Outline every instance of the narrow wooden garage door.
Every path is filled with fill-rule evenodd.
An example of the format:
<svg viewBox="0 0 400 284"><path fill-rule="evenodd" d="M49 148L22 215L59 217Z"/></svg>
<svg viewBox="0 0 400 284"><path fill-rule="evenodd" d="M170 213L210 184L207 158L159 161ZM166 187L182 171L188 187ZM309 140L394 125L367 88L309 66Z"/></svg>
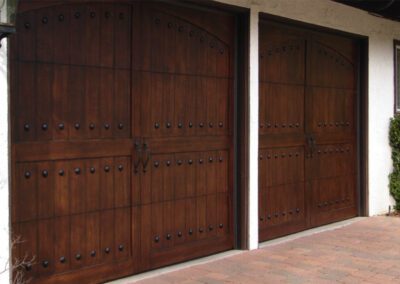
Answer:
<svg viewBox="0 0 400 284"><path fill-rule="evenodd" d="M101 3L82 1L54 1L55 6L48 1L22 1L18 18L17 36L12 39L11 53L12 155L12 231L17 243L13 249L13 260L21 264L13 274L36 283L94 283L233 248L232 213L232 129L234 16L220 12L127 1Z"/></svg>
<svg viewBox="0 0 400 284"><path fill-rule="evenodd" d="M259 226L260 240L265 240L320 225L352 217L357 214L356 168L357 78L357 41L345 37L308 31L267 21L260 23L260 129L259 182Z"/></svg>

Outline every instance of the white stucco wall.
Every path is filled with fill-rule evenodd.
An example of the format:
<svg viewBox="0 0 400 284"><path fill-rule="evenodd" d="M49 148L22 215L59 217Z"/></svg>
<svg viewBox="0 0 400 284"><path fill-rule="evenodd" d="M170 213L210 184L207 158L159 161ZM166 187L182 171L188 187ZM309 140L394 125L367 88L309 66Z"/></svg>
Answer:
<svg viewBox="0 0 400 284"><path fill-rule="evenodd" d="M8 262L9 256L9 210L6 208L9 208L9 156L8 137L9 139L8 130L8 106L7 65L7 49L6 42L4 39L2 42L3 45L0 49L0 283L8 283L9 275L8 270L4 271Z"/></svg>
<svg viewBox="0 0 400 284"><path fill-rule="evenodd" d="M391 156L388 141L388 132L389 120L393 113L394 96L393 45L393 39L400 39L400 23L373 16L366 12L327 0L218 0L220 2L252 9L252 14L257 11L334 29L369 37L369 82L368 86L369 98L369 175L368 179L369 195L369 215L376 215L387 211L389 205L393 202L390 196L388 186L388 176L391 170ZM258 183L256 172L250 172L250 202L256 205ZM258 92L256 88L258 74L251 67L250 90L250 100L258 100ZM250 136L253 140L257 132L258 119L251 117ZM249 221L250 227L257 223L258 213L251 207ZM257 159L250 159L250 169L257 168ZM250 238L250 247L254 248L256 244L256 238ZM250 149L250 152L253 156L257 149ZM256 143L250 143L250 147L256 147ZM251 27L255 29L253 21ZM256 101L251 103L255 105Z"/></svg>

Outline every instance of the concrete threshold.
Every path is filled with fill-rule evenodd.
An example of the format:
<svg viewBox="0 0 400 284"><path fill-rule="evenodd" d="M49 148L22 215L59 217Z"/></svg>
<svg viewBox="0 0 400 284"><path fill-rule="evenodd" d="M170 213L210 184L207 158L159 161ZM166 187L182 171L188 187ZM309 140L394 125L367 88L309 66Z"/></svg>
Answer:
<svg viewBox="0 0 400 284"><path fill-rule="evenodd" d="M226 252L220 253L205 257L166 267L157 269L132 276L113 281L107 284L122 284L133 283L165 274L178 271L183 269L188 268L199 265L216 261L233 256L248 252L245 250L231 250ZM368 217L358 217L334 223L311 229L279 238L272 240L260 243L259 245L259 249L265 248L271 246L277 245L295 240L301 238L324 232L333 230L341 228L350 225Z"/></svg>

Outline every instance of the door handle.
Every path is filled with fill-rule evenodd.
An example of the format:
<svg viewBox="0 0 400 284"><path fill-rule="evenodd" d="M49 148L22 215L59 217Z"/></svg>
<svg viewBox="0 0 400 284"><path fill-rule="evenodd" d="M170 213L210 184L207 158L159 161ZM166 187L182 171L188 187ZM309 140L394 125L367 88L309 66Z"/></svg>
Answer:
<svg viewBox="0 0 400 284"><path fill-rule="evenodd" d="M136 161L134 161L134 173L138 173L138 169L141 162L143 163L142 158L142 147L140 142L138 141L136 141L134 147L135 145L135 151L138 157Z"/></svg>
<svg viewBox="0 0 400 284"><path fill-rule="evenodd" d="M143 148L144 152L143 151L144 156L142 164L143 164L143 173L146 173L147 171L147 167L151 158L151 156L148 145L145 141L143 144Z"/></svg>

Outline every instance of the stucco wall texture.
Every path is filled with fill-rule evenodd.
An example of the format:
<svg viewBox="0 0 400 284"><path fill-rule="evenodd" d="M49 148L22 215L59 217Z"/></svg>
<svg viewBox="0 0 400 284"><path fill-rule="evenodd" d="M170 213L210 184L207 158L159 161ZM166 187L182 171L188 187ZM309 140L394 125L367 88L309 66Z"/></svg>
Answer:
<svg viewBox="0 0 400 284"><path fill-rule="evenodd" d="M362 11L327 0L219 0L219 2L252 9L251 18L250 49L250 112L250 170L249 175L250 197L249 216L250 220L249 239L250 248L257 248L258 244L258 193L258 164L257 160L258 142L258 12L262 12L308 23L369 37L369 81L368 86L369 118L369 160L368 184L369 192L369 212L371 216L385 212L392 202L388 188L388 175L391 170L390 148L388 142L388 132L389 120L393 113L394 96L393 39L400 39L400 23L376 17ZM9 155L8 115L9 116L8 100L6 44L3 40L3 46L0 50L0 211L0 270L1 272L9 256ZM0 276L0 283L8 282L8 274L3 272Z"/></svg>

